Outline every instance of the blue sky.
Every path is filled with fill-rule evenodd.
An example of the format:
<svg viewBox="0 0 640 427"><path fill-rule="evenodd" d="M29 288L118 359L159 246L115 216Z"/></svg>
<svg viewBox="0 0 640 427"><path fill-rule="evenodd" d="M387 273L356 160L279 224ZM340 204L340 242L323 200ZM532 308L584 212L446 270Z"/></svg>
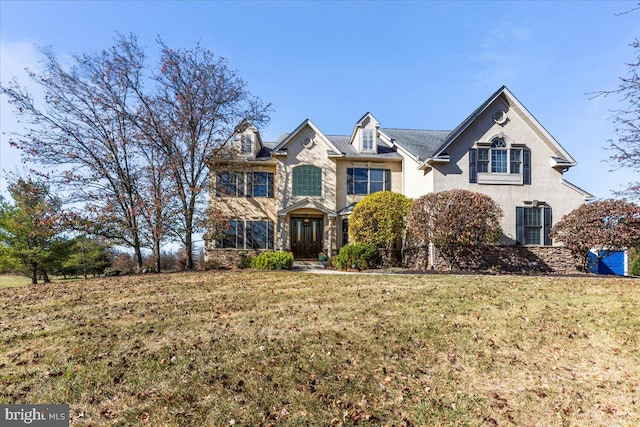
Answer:
<svg viewBox="0 0 640 427"><path fill-rule="evenodd" d="M291 131L308 117L326 134L350 134L357 119L370 110L385 127L425 129L452 129L504 83L555 138L580 162L565 178L602 199L633 177L628 169L610 173L605 147L607 139L614 138L611 111L622 106L616 97L590 99L589 92L616 88L634 54L628 43L640 35L640 12L619 15L637 6L637 2L312 2L98 1L0 1L0 81L5 85L13 76L28 84L23 68L38 69L37 46L51 45L60 56L109 48L116 31L136 33L152 59L158 54L155 39L159 34L170 47L191 47L195 41L225 57L247 82L251 91L274 106L270 124L261 130L264 140L275 140L279 134ZM16 171L19 166L19 155L8 147L6 133L21 128L2 96L0 156L2 171ZM0 191L7 187L2 181Z"/></svg>

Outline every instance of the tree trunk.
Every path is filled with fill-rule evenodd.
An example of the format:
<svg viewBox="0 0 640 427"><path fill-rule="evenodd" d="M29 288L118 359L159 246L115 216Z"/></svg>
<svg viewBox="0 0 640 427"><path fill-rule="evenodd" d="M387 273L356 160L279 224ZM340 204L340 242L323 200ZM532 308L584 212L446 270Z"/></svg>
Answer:
<svg viewBox="0 0 640 427"><path fill-rule="evenodd" d="M31 265L31 276L32 284L34 285L38 284L38 268L37 264L32 262Z"/></svg>
<svg viewBox="0 0 640 427"><path fill-rule="evenodd" d="M185 265L185 269L189 270L193 270L194 266L193 253L193 243L192 238L191 227L187 227L187 232L185 238L185 252L186 258Z"/></svg>
<svg viewBox="0 0 640 427"><path fill-rule="evenodd" d="M155 266L155 271L158 273L162 272L161 271L161 260L160 255L161 257L160 246L160 240L158 239L154 242L154 246Z"/></svg>
<svg viewBox="0 0 640 427"><path fill-rule="evenodd" d="M45 269L41 269L41 272L44 284L45 283L51 283L51 281L46 270Z"/></svg>
<svg viewBox="0 0 640 427"><path fill-rule="evenodd" d="M143 259L141 249L141 245L139 237L137 231L136 231L134 235L134 250L136 261L137 268L137 272L141 272L143 265Z"/></svg>

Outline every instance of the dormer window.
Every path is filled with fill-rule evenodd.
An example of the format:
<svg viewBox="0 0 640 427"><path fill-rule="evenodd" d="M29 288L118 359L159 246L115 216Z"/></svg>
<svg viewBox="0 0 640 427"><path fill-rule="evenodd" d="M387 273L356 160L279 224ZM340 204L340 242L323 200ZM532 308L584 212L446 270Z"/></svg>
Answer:
<svg viewBox="0 0 640 427"><path fill-rule="evenodd" d="M251 135L245 134L241 134L239 137L240 141L240 145L241 153L245 154L249 154L252 153L253 149L253 143Z"/></svg>
<svg viewBox="0 0 640 427"><path fill-rule="evenodd" d="M370 152L374 151L374 129L363 129L362 134L362 151Z"/></svg>

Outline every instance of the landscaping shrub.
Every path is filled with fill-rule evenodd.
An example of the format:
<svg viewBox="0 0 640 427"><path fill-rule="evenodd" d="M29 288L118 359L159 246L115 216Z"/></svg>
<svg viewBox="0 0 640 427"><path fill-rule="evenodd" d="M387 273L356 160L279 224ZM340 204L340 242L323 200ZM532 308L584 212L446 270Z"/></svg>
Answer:
<svg viewBox="0 0 640 427"><path fill-rule="evenodd" d="M286 269L288 270L292 269L294 258L292 252L285 252L267 251L269 252L264 252L257 256L251 259L250 263L251 267L264 270L282 270Z"/></svg>
<svg viewBox="0 0 640 427"><path fill-rule="evenodd" d="M349 238L352 243L366 243L373 244L388 251L395 249L397 244L401 242L405 228L405 219L412 203L410 199L401 194L388 191L380 191L367 196L357 203L349 220Z"/></svg>
<svg viewBox="0 0 640 427"><path fill-rule="evenodd" d="M640 276L640 253L632 262L630 268L630 275L635 276Z"/></svg>
<svg viewBox="0 0 640 427"><path fill-rule="evenodd" d="M251 267L251 264L252 258L248 255L244 253L240 253L238 260L236 264L237 268L241 269L245 269Z"/></svg>
<svg viewBox="0 0 640 427"><path fill-rule="evenodd" d="M380 254L377 247L373 244L357 243L352 244L349 244L341 248L339 253L336 257L336 265L338 269L344 270L354 268L360 270L377 267L381 262Z"/></svg>

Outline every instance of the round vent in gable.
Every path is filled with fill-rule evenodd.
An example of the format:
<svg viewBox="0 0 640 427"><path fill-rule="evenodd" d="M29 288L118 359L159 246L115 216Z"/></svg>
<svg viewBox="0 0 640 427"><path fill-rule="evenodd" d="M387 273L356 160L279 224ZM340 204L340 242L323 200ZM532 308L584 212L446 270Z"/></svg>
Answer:
<svg viewBox="0 0 640 427"><path fill-rule="evenodd" d="M302 141L302 145L306 148L310 148L313 144L313 139L310 137L304 137Z"/></svg>
<svg viewBox="0 0 640 427"><path fill-rule="evenodd" d="M507 115L505 111L499 110L492 115L493 120L496 124L503 125L506 123L507 119Z"/></svg>

